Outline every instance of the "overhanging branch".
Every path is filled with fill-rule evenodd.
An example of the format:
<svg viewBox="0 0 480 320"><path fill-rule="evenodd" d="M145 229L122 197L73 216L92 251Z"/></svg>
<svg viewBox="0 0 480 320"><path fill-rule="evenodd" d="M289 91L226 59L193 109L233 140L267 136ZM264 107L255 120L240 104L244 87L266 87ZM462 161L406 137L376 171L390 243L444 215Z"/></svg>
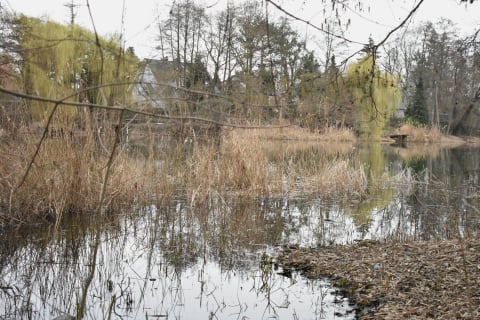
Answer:
<svg viewBox="0 0 480 320"><path fill-rule="evenodd" d="M0 87L0 92L25 99L48 103L60 106L86 107L123 112L129 112L154 118L159 118L167 120L189 120L209 123L225 127L241 128L248 129L263 129L282 128L291 126L290 124L265 126L258 126L242 125L216 121L211 119L188 116L172 116L162 115L144 111L137 110L123 106L117 106L87 103L70 101L66 101L70 96L60 99L53 99L19 92ZM127 83L123 83L121 84L112 84L99 86L100 87L119 85L127 85ZM98 87L91 87L83 91L86 91L97 88Z"/></svg>

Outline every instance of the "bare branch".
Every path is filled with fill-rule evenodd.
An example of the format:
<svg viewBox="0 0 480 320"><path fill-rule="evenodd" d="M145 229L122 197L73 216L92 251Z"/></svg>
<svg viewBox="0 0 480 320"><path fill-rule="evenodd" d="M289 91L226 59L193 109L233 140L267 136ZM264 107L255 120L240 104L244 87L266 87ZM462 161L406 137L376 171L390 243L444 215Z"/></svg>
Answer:
<svg viewBox="0 0 480 320"><path fill-rule="evenodd" d="M422 4L424 1L425 0L420 0L416 6L412 9L404 20L396 27L389 32L382 41L379 42L375 47L377 48L381 46L387 41L390 36L405 25Z"/></svg>
<svg viewBox="0 0 480 320"><path fill-rule="evenodd" d="M225 127L241 128L248 129L261 129L282 128L291 126L291 124L280 125L260 126L241 125L237 124L221 122L210 119L197 117L185 116L171 116L163 115L137 110L123 106L102 105L98 104L67 101L66 100L80 93L80 92L62 99L53 99L35 95L31 95L6 89L7 88L0 87L0 92L21 98L37 101L49 103L61 106L84 107L90 107L100 109L116 111L121 112L125 111L154 118L159 118L167 120L188 120L197 121L214 124ZM118 85L126 85L132 83L123 83L121 84L111 84L87 88L83 91L86 91L102 87ZM194 90L189 90L191 92L201 92ZM188 90L188 89L177 88L183 90Z"/></svg>
<svg viewBox="0 0 480 320"><path fill-rule="evenodd" d="M309 21L303 19L296 16L284 9L279 5L270 0L266 0L266 2L270 3L280 11L287 15L288 16L296 20L304 23L308 25L317 30L329 35L330 36L340 39L349 43L365 45L365 43L359 42L352 40L340 35L331 32L321 27L319 27L313 24Z"/></svg>

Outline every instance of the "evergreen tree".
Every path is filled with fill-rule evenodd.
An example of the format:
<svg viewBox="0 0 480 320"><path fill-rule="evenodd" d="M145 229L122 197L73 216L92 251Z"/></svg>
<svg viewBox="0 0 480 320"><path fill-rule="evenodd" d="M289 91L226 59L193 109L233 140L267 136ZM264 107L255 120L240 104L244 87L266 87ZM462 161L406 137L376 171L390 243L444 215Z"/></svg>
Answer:
<svg viewBox="0 0 480 320"><path fill-rule="evenodd" d="M426 101L423 82L423 79L420 77L417 81L414 94L411 102L408 106L405 112L405 117L407 121L416 124L427 124L428 120L428 114Z"/></svg>

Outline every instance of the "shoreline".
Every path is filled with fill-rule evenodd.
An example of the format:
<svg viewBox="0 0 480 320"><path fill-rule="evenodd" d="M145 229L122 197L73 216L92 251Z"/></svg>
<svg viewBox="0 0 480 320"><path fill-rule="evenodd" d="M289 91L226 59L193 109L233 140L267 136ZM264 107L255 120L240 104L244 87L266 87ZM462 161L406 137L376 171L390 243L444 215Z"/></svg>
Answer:
<svg viewBox="0 0 480 320"><path fill-rule="evenodd" d="M277 258L278 264L286 270L298 271L310 278L327 277L353 302L359 319L480 319L480 238L458 239L415 242L385 242L369 240L360 241L351 245L343 245L314 248L298 248L294 246L286 246Z"/></svg>

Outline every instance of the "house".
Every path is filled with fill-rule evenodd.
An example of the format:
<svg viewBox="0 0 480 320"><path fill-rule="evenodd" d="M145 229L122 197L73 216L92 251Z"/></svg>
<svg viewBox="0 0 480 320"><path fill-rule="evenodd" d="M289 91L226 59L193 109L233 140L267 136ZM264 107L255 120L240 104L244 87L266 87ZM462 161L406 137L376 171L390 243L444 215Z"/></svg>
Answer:
<svg viewBox="0 0 480 320"><path fill-rule="evenodd" d="M154 111L166 113L168 109L169 102L178 98L177 85L178 78L176 70L175 63L166 59L161 60L153 59L145 59L142 64L137 73L136 82L133 92L133 96L137 103L139 105L143 107L151 107Z"/></svg>

